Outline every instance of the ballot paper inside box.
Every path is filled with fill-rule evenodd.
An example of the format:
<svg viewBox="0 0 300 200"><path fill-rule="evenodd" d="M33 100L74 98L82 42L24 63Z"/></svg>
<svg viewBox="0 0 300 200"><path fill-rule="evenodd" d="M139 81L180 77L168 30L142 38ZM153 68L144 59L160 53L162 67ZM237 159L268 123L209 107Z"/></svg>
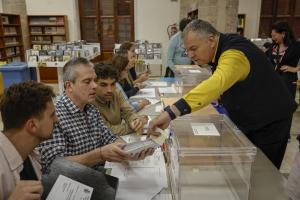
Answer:
<svg viewBox="0 0 300 200"><path fill-rule="evenodd" d="M256 149L252 143L237 128L225 115L209 115L205 116L181 117L173 121L170 128L173 136L168 140L167 155L167 160L168 170L172 192L176 200L183 199L199 199L200 195L203 199L242 200L247 200L250 187L251 167L256 155Z"/></svg>

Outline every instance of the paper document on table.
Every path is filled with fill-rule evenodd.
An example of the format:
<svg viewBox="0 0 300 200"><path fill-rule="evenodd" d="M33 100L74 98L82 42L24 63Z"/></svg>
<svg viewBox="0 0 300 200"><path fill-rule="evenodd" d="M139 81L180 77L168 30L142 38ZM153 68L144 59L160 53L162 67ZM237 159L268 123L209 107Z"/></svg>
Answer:
<svg viewBox="0 0 300 200"><path fill-rule="evenodd" d="M166 170L163 154L159 148L154 154L141 161L129 161L128 165L118 163L114 163L106 162L105 168L111 168L111 175L119 178L119 185L116 198L118 200L139 200L141 199L146 200L150 200L164 188L168 188Z"/></svg>
<svg viewBox="0 0 300 200"><path fill-rule="evenodd" d="M151 104L155 104L161 101L159 99L147 98L147 99Z"/></svg>
<svg viewBox="0 0 300 200"><path fill-rule="evenodd" d="M93 189L93 188L81 183L62 175L59 175L48 196L45 200L58 200L56 199L63 200L90 200L92 195Z"/></svg>
<svg viewBox="0 0 300 200"><path fill-rule="evenodd" d="M149 82L149 86L156 87L166 87L167 86L167 82L162 82L156 81L158 82Z"/></svg>
<svg viewBox="0 0 300 200"><path fill-rule="evenodd" d="M217 129L213 123L191 123L191 125L194 135L205 136L220 136L220 134Z"/></svg>
<svg viewBox="0 0 300 200"><path fill-rule="evenodd" d="M155 88L142 88L144 89L140 89L139 92L135 95L130 98L154 98L156 97Z"/></svg>
<svg viewBox="0 0 300 200"><path fill-rule="evenodd" d="M160 94L161 93L177 93L177 92L174 87L161 87L163 88L158 88Z"/></svg>
<svg viewBox="0 0 300 200"><path fill-rule="evenodd" d="M187 71L190 73L203 73L199 70L195 70L192 69Z"/></svg>

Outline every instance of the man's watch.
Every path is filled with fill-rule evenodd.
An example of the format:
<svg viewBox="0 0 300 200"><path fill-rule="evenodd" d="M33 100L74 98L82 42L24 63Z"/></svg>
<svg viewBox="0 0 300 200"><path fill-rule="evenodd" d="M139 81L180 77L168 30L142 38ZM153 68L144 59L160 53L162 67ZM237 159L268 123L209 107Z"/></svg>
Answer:
<svg viewBox="0 0 300 200"><path fill-rule="evenodd" d="M164 108L164 111L166 111L170 117L171 119L172 120L176 118L176 114L172 111L170 106L168 106Z"/></svg>

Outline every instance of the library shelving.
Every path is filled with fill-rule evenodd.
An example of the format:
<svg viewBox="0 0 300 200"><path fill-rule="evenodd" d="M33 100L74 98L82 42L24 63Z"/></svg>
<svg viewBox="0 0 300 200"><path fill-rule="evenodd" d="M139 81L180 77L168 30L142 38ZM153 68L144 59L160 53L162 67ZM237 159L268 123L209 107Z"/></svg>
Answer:
<svg viewBox="0 0 300 200"><path fill-rule="evenodd" d="M24 50L22 32L20 16L15 14L12 14L0 13L1 18L0 19L0 61L12 62L15 61L24 61Z"/></svg>

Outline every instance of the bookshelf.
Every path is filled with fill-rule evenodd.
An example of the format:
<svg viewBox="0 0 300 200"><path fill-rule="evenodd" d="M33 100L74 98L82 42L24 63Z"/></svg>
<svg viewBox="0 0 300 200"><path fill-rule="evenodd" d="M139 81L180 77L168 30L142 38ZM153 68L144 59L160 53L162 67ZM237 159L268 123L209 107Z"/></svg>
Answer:
<svg viewBox="0 0 300 200"><path fill-rule="evenodd" d="M246 15L244 14L238 14L238 18L237 29L237 33L243 36L244 36L245 28Z"/></svg>
<svg viewBox="0 0 300 200"><path fill-rule="evenodd" d="M36 50L46 50L50 49L52 43L64 43L69 41L67 16L63 15L28 15L28 23L29 37L30 47ZM39 70L40 74L40 78L42 82L49 83L57 83L58 78L56 68L43 68Z"/></svg>
<svg viewBox="0 0 300 200"><path fill-rule="evenodd" d="M67 42L68 40L68 27L67 16L63 15L53 15L49 16L43 15L29 15L28 18L28 27L30 39L30 46L33 47L33 45L41 45L41 50L43 46L52 44L53 43L60 43Z"/></svg>
<svg viewBox="0 0 300 200"><path fill-rule="evenodd" d="M12 14L8 14L0 13L1 18L0 19L0 61L12 62L15 61L24 61L24 50L22 34L21 23L20 16L18 15Z"/></svg>

